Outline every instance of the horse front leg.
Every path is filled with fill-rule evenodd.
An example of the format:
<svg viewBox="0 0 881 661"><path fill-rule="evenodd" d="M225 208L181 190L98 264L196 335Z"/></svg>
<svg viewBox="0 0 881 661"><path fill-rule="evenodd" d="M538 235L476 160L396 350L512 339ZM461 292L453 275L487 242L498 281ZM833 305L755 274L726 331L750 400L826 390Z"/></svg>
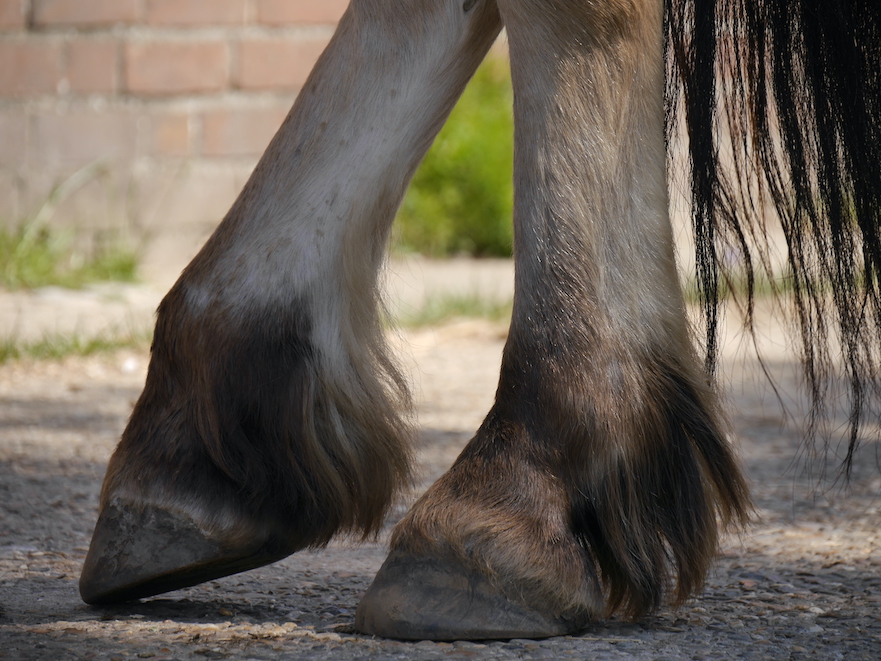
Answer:
<svg viewBox="0 0 881 661"><path fill-rule="evenodd" d="M427 491L393 533L391 553L359 607L357 623L362 631L399 638L497 638L550 636L579 630L589 619L618 611L635 617L657 608L670 593L679 602L700 589L717 547L717 519L743 521L749 510L747 490L717 417L716 404L691 344L675 267L665 183L662 0L498 0L510 47L515 103L515 234L516 288L513 316L494 407L449 472Z"/></svg>
<svg viewBox="0 0 881 661"><path fill-rule="evenodd" d="M495 2L450 0L353 0L335 35L233 208L160 305L146 385L109 465L102 490L99 517L79 585L85 602L108 603L156 594L272 562L302 548L324 544L338 531L374 532L409 470L408 430L399 415L408 402L403 382L386 352L377 307L377 276L392 219L412 174L465 85L497 35L501 24Z"/></svg>

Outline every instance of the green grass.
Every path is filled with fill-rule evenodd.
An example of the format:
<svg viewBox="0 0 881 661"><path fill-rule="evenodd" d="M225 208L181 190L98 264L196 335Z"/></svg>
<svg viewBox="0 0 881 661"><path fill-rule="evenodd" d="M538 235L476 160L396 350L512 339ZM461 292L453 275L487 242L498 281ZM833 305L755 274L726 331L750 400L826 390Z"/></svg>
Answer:
<svg viewBox="0 0 881 661"><path fill-rule="evenodd" d="M512 301L501 301L487 298L477 293L463 294L448 294L429 296L421 308L412 313L401 314L395 325L406 327L417 327L438 325L455 319L470 318L478 318L493 321L506 321L510 319L512 308Z"/></svg>
<svg viewBox="0 0 881 661"><path fill-rule="evenodd" d="M70 356L86 356L114 351L125 348L145 349L149 347L153 331L134 331L120 332L108 331L97 336L87 337L77 333L65 334L48 334L36 341L23 341L14 337L0 338L0 364L24 359L43 360L58 360Z"/></svg>
<svg viewBox="0 0 881 661"><path fill-rule="evenodd" d="M395 232L400 249L437 257L459 254L478 256L510 256L512 248L513 163L513 126L511 82L507 62L501 58L491 56L480 67L415 175L398 215Z"/></svg>
<svg viewBox="0 0 881 661"><path fill-rule="evenodd" d="M25 223L12 230L0 229L0 286L10 290L27 289L53 285L69 288L80 288L89 283L105 281L135 282L138 260L136 253L122 247L121 242L113 241L87 252L75 248L76 242L72 234L47 227L35 229Z"/></svg>
<svg viewBox="0 0 881 661"><path fill-rule="evenodd" d="M31 218L12 228L0 226L0 286L10 290L35 288L51 285L77 289L91 282L112 281L130 282L135 280L138 261L137 252L127 247L121 232L97 234L91 237L52 226L49 221L60 203L81 187L101 174L103 168L98 164L92 164L79 170L52 191L38 212ZM82 245L92 245L88 250Z"/></svg>
<svg viewBox="0 0 881 661"><path fill-rule="evenodd" d="M753 296L755 300L785 296L792 294L795 290L793 278L789 273L775 274L773 278L763 271L756 271L753 284ZM720 301L733 300L745 300L748 292L747 277L736 273L720 279L718 294ZM690 303L700 303L702 299L696 279L692 277L682 282L682 289L685 300ZM828 286L822 285L819 290L824 291L828 290Z"/></svg>

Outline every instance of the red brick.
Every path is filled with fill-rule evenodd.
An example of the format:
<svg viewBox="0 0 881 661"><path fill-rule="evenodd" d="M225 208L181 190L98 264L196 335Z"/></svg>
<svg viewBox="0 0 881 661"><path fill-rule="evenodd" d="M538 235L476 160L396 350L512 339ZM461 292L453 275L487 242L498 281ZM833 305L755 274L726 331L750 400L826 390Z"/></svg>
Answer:
<svg viewBox="0 0 881 661"><path fill-rule="evenodd" d="M119 45L113 41L87 41L79 40L71 42L68 46L68 60L67 77L70 91L76 93L110 93L116 91L118 84L117 78Z"/></svg>
<svg viewBox="0 0 881 661"><path fill-rule="evenodd" d="M0 96L19 96L46 93L56 93L62 74L62 49L60 44L41 41L28 42L0 42Z"/></svg>
<svg viewBox="0 0 881 661"><path fill-rule="evenodd" d="M99 160L131 159L135 154L137 138L137 118L130 112L123 110L111 110L104 112L79 110L61 114L49 113L35 115L32 120L32 132L30 138L30 164L37 166L64 166L83 165Z"/></svg>
<svg viewBox="0 0 881 661"><path fill-rule="evenodd" d="M215 25L235 25L244 23L246 14L246 0L147 0L146 11L146 22L153 25L190 26Z"/></svg>
<svg viewBox="0 0 881 661"><path fill-rule="evenodd" d="M240 109L213 111L203 114L203 130L202 153L207 156L257 156L263 152L271 139L278 129L287 113L287 107Z"/></svg>
<svg viewBox="0 0 881 661"><path fill-rule="evenodd" d="M295 90L300 88L307 78L319 56L327 44L327 40L310 38L296 41L276 39L266 40L247 40L240 43L238 68L234 83L237 87L247 90Z"/></svg>
<svg viewBox="0 0 881 661"><path fill-rule="evenodd" d="M140 19L141 10L139 0L33 0L34 24L40 27L61 26L68 25L82 27L100 27L109 25L134 23Z"/></svg>
<svg viewBox="0 0 881 661"><path fill-rule="evenodd" d="M11 112L0 114L0 159L0 169L11 168L21 168L26 161L27 151L27 116L22 112Z"/></svg>
<svg viewBox="0 0 881 661"><path fill-rule="evenodd" d="M19 30L25 28L25 0L0 0L0 30Z"/></svg>
<svg viewBox="0 0 881 661"><path fill-rule="evenodd" d="M194 254L199 244L189 244L193 237L187 235L197 231L203 241L209 236L229 209L242 187L239 169L251 170L254 166L250 162L241 168L228 164L218 167L216 163L202 159L196 159L185 168L169 168L164 172L154 170L139 180L141 217L149 221L149 230L157 230L154 236L156 242L161 242L167 270L167 258L178 253L185 245L193 251L179 263L182 267ZM169 270L165 271L162 281L169 277ZM152 240L149 249L156 249L156 244Z"/></svg>
<svg viewBox="0 0 881 661"><path fill-rule="evenodd" d="M166 156L186 156L190 154L190 119L188 114L166 114L154 118L151 126L152 149L154 154Z"/></svg>
<svg viewBox="0 0 881 661"><path fill-rule="evenodd" d="M223 42L189 42L152 42L127 44L125 50L125 73L126 89L134 94L157 95L170 95L184 93L214 92L223 90L228 83L229 57L227 45Z"/></svg>
<svg viewBox="0 0 881 661"><path fill-rule="evenodd" d="M23 189L26 185L26 180L21 174L9 169L0 169L0 227L12 228L24 220Z"/></svg>
<svg viewBox="0 0 881 661"><path fill-rule="evenodd" d="M337 23L349 4L349 0L257 0L256 13L258 22L267 25L285 25L303 23L325 23L330 24Z"/></svg>

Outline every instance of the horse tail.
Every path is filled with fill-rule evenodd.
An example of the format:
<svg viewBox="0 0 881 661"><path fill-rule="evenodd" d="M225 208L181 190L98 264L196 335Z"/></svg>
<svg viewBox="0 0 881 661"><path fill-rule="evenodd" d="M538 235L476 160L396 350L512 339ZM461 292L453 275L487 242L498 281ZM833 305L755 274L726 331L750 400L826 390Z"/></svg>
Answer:
<svg viewBox="0 0 881 661"><path fill-rule="evenodd" d="M698 286L705 325L707 366L712 374L718 349L717 332L720 301L725 291L738 288L744 293L747 326L752 329L754 294L763 277L776 293L790 294L801 341L806 381L812 398L808 440L813 440L827 418L834 382L843 383L848 409L847 451L841 469L847 477L868 417L876 415L880 391L878 379L881 341L881 230L881 4L873 0L666 0L667 96L667 144L681 125L685 127ZM788 253L783 274L773 275L767 221L763 212L766 203L776 213Z"/></svg>

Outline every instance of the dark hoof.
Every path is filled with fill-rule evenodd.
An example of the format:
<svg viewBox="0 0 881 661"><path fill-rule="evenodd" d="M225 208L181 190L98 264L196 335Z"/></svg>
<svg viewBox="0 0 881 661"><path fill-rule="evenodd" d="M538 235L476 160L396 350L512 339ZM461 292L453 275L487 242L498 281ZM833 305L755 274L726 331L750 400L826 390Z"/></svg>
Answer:
<svg viewBox="0 0 881 661"><path fill-rule="evenodd" d="M256 534L245 543L239 534L235 543L226 543L210 536L195 522L186 516L149 505L141 506L115 500L102 509L95 529L79 583L81 596L85 602L96 605L123 602L186 587L271 563L285 557L294 551L289 545L266 543L267 534Z"/></svg>
<svg viewBox="0 0 881 661"><path fill-rule="evenodd" d="M398 639L423 640L542 638L573 633L581 630L586 624L586 618L568 619L539 612L509 599L481 575L450 560L417 557L394 551L384 563L358 607L356 617L356 629L366 634Z"/></svg>

